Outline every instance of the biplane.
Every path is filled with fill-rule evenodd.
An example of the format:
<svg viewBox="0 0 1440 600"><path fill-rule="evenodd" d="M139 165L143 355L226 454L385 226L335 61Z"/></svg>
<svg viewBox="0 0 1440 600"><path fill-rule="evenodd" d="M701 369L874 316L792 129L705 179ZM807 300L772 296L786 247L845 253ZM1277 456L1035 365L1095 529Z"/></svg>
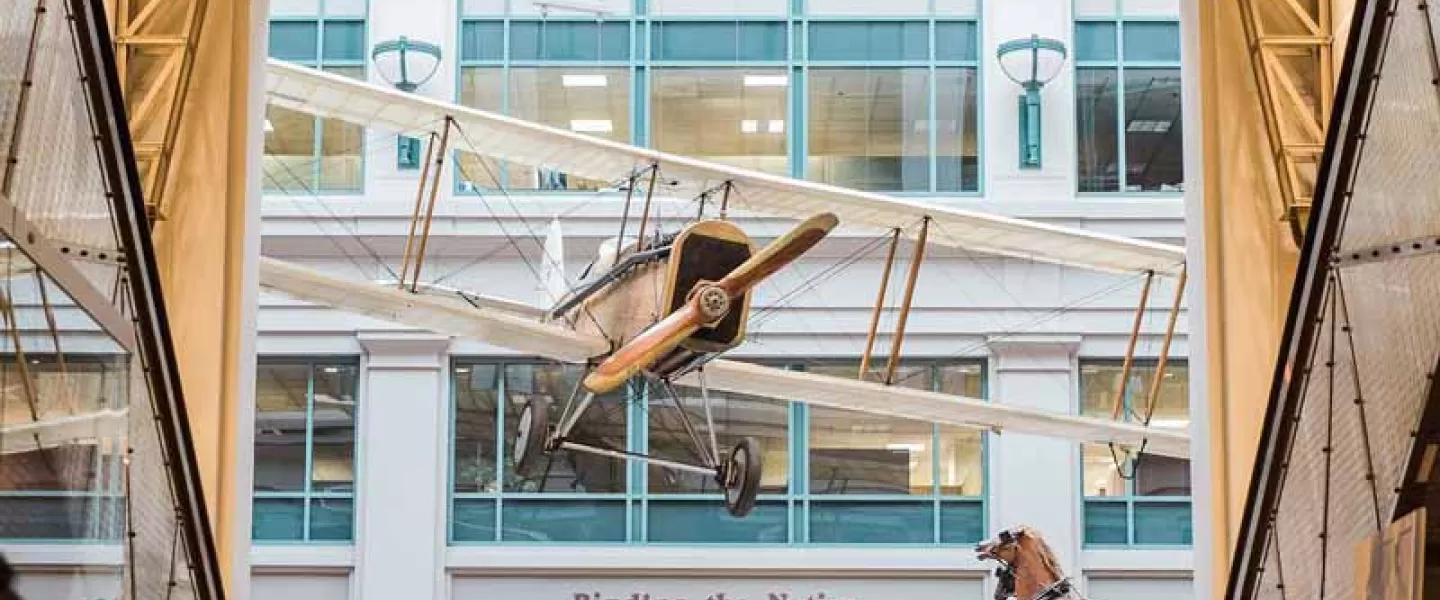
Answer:
<svg viewBox="0 0 1440 600"><path fill-rule="evenodd" d="M744 515L752 504L761 466L754 445L741 440L724 458L714 442L714 422L707 414L710 442L689 422L683 424L705 465L687 464L579 443L566 437L593 397L639 374L666 387L677 384L713 390L999 432L1016 431L1180 458L1189 457L1188 435L1174 429L1051 412L891 384L890 377L848 379L728 360L721 356L744 341L752 288L822 240L836 226L892 232L891 259L901 237L913 240L914 254L890 354L891 371L904 339L904 319L925 246L933 245L1112 273L1144 274L1147 292L1154 277L1175 277L1179 281L1166 339L1173 333L1184 283L1184 248L782 177L631 146L432 99L273 60L268 65L267 93L273 105L410 136L430 137L399 284L387 285L347 280L274 259L261 258L261 287L307 302L507 348L518 353L586 366L586 373L556 417L542 402L525 408L513 449L521 470L540 469L546 452L587 452L716 476L732 514ZM552 298L549 309L468 292L427 287L418 277L445 156L456 149L496 160L544 168L595 181L624 180L626 211L619 236L597 258L582 281ZM696 218L678 230L662 231L657 218L647 227L656 176L663 169L666 195L699 199L700 213L718 204L718 217ZM732 210L795 219L800 224L756 252L749 235L726 217ZM646 194L638 233L625 237L631 199L638 189ZM890 270L887 263L863 359L869 361ZM464 138L468 148L447 147L451 138Z"/></svg>

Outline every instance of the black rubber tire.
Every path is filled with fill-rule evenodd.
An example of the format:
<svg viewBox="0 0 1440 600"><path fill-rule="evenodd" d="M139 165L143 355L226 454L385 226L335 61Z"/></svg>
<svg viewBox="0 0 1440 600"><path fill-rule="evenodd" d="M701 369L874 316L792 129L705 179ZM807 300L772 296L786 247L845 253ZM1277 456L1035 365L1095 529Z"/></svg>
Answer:
<svg viewBox="0 0 1440 600"><path fill-rule="evenodd" d="M544 466L542 458L546 453L546 446L548 442L550 414L550 400L544 397L530 397L524 406L517 424L517 433L512 449L517 474L527 478L538 474L538 470Z"/></svg>
<svg viewBox="0 0 1440 600"><path fill-rule="evenodd" d="M762 466L759 445L755 438L745 437L732 450L725 465L724 491L726 508L729 514L737 518L742 518L749 514L755 506L761 483Z"/></svg>

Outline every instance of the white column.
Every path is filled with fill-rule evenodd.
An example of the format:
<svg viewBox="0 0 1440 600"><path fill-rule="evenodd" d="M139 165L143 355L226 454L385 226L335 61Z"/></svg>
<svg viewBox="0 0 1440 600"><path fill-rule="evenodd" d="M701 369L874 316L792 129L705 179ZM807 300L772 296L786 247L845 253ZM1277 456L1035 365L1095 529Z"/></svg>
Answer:
<svg viewBox="0 0 1440 600"><path fill-rule="evenodd" d="M454 0L404 0L400 1L370 1L367 23L368 42L365 52L368 80L376 85L389 86L374 67L370 57L376 44L402 37L440 46L442 54L440 65L434 75L413 93L447 102L458 101L454 68L458 57L458 3ZM407 207L413 203L422 169L400 171L397 165L397 140L396 136L382 135L384 131L373 128L366 131L366 188L368 198L383 198ZM442 178L441 198L448 197L452 180L448 174L453 161L446 160L446 174ZM449 142L453 149L462 145L453 131Z"/></svg>
<svg viewBox="0 0 1440 600"><path fill-rule="evenodd" d="M1059 557L1067 574L1075 581L1079 580L1079 557L1081 534L1078 445L1070 440L1009 432L991 437L992 530L1024 524L1038 529ZM1072 413L1077 405L1076 355L1080 342L1078 337L1032 336L1008 337L989 341L992 374L991 401L1014 406L1060 413Z"/></svg>
<svg viewBox="0 0 1440 600"><path fill-rule="evenodd" d="M985 84L984 111L984 157L988 175L986 197L995 201L1034 201L1071 199L1075 194L1075 141L1073 77L1073 0L1005 0L982 3L983 36L980 59ZM996 58L997 46L1009 40L1028 38L1032 35L1058 40L1067 46L1067 59L1063 70L1041 89L1041 131L1042 169L1023 169L1019 168L1019 111L1016 100L1024 91L1005 75Z"/></svg>
<svg viewBox="0 0 1440 600"><path fill-rule="evenodd" d="M445 547L446 453L449 431L445 397L447 387L444 377L449 338L427 333L389 332L357 335L365 353L358 427L355 557L352 600L394 600L408 598L444 598L443 561Z"/></svg>

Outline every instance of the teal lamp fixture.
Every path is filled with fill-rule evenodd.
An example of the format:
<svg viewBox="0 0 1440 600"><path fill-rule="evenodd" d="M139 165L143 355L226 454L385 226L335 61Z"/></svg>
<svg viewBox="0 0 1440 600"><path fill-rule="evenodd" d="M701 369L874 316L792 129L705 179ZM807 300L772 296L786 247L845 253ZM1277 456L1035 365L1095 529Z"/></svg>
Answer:
<svg viewBox="0 0 1440 600"><path fill-rule="evenodd" d="M413 92L432 78L438 69L442 54L439 46L401 36L397 39L377 43L372 51L372 60L380 77L402 91ZM397 167L402 170L412 170L420 167L420 139L400 136L397 141Z"/></svg>
<svg viewBox="0 0 1440 600"><path fill-rule="evenodd" d="M1022 87L1024 92L1019 98L1020 168L1041 168L1041 88L1058 74L1066 59L1066 50L1064 42L1032 35L1028 38L1012 40L1001 44L997 52L997 58L1005 75Z"/></svg>

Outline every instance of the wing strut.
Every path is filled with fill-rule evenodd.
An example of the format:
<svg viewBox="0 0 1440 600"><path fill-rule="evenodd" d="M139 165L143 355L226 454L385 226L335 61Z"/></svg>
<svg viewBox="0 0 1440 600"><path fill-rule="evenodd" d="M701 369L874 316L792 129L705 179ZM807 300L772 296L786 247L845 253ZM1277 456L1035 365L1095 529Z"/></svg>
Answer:
<svg viewBox="0 0 1440 600"><path fill-rule="evenodd" d="M876 299L872 314L872 318L868 332L866 346L862 355L858 378L864 381L869 370L870 358L873 350L880 318L888 285L901 232L899 227L892 229L892 236L879 285Z"/></svg>
<svg viewBox="0 0 1440 600"><path fill-rule="evenodd" d="M428 243L438 193L441 183L444 159L447 150L449 134L454 120L448 116L444 120L444 125L439 142L439 151L434 153L434 176L430 183L429 196L424 216L422 230L414 257L414 265L413 276L409 285L410 291L414 292L418 285ZM416 202L409 235L406 245L406 251L401 277L401 290L406 286L405 276L410 273L410 252L415 241L415 232L420 214L421 198L424 194L428 178L422 173L417 191ZM428 174L431 151L427 150L426 171ZM434 150L433 135L430 150Z"/></svg>
<svg viewBox="0 0 1440 600"><path fill-rule="evenodd" d="M921 229L914 250L896 330L887 364L885 383L888 385L893 383L904 339L906 327L920 268L924 258L925 246L928 235L931 219L928 215L922 218Z"/></svg>

